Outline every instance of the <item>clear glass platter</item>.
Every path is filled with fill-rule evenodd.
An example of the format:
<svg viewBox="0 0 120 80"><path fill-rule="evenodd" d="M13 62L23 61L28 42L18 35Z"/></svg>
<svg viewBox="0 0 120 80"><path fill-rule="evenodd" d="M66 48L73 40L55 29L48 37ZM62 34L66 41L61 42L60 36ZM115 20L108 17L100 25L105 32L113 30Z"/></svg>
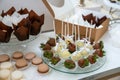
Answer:
<svg viewBox="0 0 120 80"><path fill-rule="evenodd" d="M49 65L52 69L65 73L74 74L81 74L91 72L96 70L100 68L105 64L106 60L106 56L105 56L101 58L97 59L96 63L92 64L88 64L90 65L84 68L80 68L77 64L77 61L76 63L76 67L73 69L69 69L65 68L62 61L60 62L56 65L52 65L48 59L42 56L43 59L45 63Z"/></svg>

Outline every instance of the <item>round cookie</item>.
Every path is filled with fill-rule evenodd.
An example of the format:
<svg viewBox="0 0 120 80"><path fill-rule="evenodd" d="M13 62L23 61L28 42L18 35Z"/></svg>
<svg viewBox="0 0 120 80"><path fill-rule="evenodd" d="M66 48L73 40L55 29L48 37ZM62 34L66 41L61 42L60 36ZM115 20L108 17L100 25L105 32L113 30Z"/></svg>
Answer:
<svg viewBox="0 0 120 80"><path fill-rule="evenodd" d="M9 80L10 78L10 70L3 69L5 70L0 70L0 80Z"/></svg>
<svg viewBox="0 0 120 80"><path fill-rule="evenodd" d="M30 52L28 53L24 56L26 60L31 60L36 57L36 54L34 52Z"/></svg>
<svg viewBox="0 0 120 80"><path fill-rule="evenodd" d="M16 67L18 68L22 68L28 66L28 62L24 59L18 59L15 64Z"/></svg>
<svg viewBox="0 0 120 80"><path fill-rule="evenodd" d="M3 70L4 69L13 70L13 66L11 62L3 62L2 64L1 62L0 69Z"/></svg>
<svg viewBox="0 0 120 80"><path fill-rule="evenodd" d="M17 70L13 72L12 72L11 76L12 80L19 80L23 79L23 75L24 76L22 72Z"/></svg>
<svg viewBox="0 0 120 80"><path fill-rule="evenodd" d="M48 65L43 63L42 65L41 63L38 67L38 72L41 73L46 73L50 70L49 69Z"/></svg>
<svg viewBox="0 0 120 80"><path fill-rule="evenodd" d="M23 58L23 53L19 51L17 51L13 53L12 58L15 59L19 59Z"/></svg>
<svg viewBox="0 0 120 80"><path fill-rule="evenodd" d="M41 64L43 61L40 57L36 57L32 59L32 64L37 65Z"/></svg>
<svg viewBox="0 0 120 80"><path fill-rule="evenodd" d="M10 57L6 54L1 54L0 57L0 63L5 62L10 60Z"/></svg>

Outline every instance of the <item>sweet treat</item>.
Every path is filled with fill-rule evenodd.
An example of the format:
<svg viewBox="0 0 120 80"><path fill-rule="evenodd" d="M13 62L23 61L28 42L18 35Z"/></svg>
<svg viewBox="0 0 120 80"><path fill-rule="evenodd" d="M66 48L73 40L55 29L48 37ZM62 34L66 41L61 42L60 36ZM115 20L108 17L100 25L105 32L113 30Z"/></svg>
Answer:
<svg viewBox="0 0 120 80"><path fill-rule="evenodd" d="M22 72L17 70L13 72L12 71L11 78L13 80L19 80L23 79L24 76Z"/></svg>
<svg viewBox="0 0 120 80"><path fill-rule="evenodd" d="M4 12L3 10L1 16L4 17L6 15L10 15L10 16L17 10L13 7L12 6L9 10L4 13Z"/></svg>
<svg viewBox="0 0 120 80"><path fill-rule="evenodd" d="M66 68L71 69L75 68L76 66L74 61L70 60L65 60L64 65Z"/></svg>
<svg viewBox="0 0 120 80"><path fill-rule="evenodd" d="M99 56L99 57L103 57L105 52L100 49L96 49L95 53L93 53Z"/></svg>
<svg viewBox="0 0 120 80"><path fill-rule="evenodd" d="M10 60L10 57L6 54L1 54L0 57L0 63L5 62Z"/></svg>
<svg viewBox="0 0 120 80"><path fill-rule="evenodd" d="M36 57L32 59L32 64L37 65L41 64L43 61L40 57Z"/></svg>
<svg viewBox="0 0 120 80"><path fill-rule="evenodd" d="M92 47L95 49L103 49L104 47L103 42L101 41L98 43L94 43L96 44Z"/></svg>
<svg viewBox="0 0 120 80"><path fill-rule="evenodd" d="M10 80L10 70L2 69L4 70L0 70L0 80Z"/></svg>
<svg viewBox="0 0 120 80"><path fill-rule="evenodd" d="M78 62L79 67L83 68L89 65L89 63L88 59L80 59Z"/></svg>
<svg viewBox="0 0 120 80"><path fill-rule="evenodd" d="M29 60L27 61L31 60L36 57L36 54L34 52L30 52L26 54L24 55L26 56L24 56L26 60Z"/></svg>
<svg viewBox="0 0 120 80"><path fill-rule="evenodd" d="M0 21L0 42L7 42L5 43L9 42L11 35L12 31L13 31L11 27L10 26L6 26L5 24Z"/></svg>
<svg viewBox="0 0 120 80"><path fill-rule="evenodd" d="M19 59L23 58L23 53L19 51L17 51L13 53L12 58L15 59Z"/></svg>
<svg viewBox="0 0 120 80"><path fill-rule="evenodd" d="M23 26L19 27L17 30L16 29L14 33L18 40L22 41L25 40L29 39L29 29Z"/></svg>
<svg viewBox="0 0 120 80"><path fill-rule="evenodd" d="M11 62L3 62L2 64L1 62L0 68L1 70L6 69L10 70L11 72L13 70L13 66Z"/></svg>
<svg viewBox="0 0 120 80"><path fill-rule="evenodd" d="M58 57L52 57L50 61L52 63L50 64L56 65L61 59Z"/></svg>
<svg viewBox="0 0 120 80"><path fill-rule="evenodd" d="M28 14L29 12L27 8L22 9L22 8L17 12L22 15L23 14Z"/></svg>
<svg viewBox="0 0 120 80"><path fill-rule="evenodd" d="M24 59L19 59L17 60L16 61L15 66L18 68L23 68L27 66L28 66L28 62Z"/></svg>
<svg viewBox="0 0 120 80"><path fill-rule="evenodd" d="M75 50L76 52L76 46L74 44L70 43L69 42L68 49L70 53L73 53Z"/></svg>
<svg viewBox="0 0 120 80"><path fill-rule="evenodd" d="M51 46L49 44L45 44L43 47L43 50L51 50Z"/></svg>
<svg viewBox="0 0 120 80"><path fill-rule="evenodd" d="M68 59L70 57L71 53L67 50L63 50L62 52L61 50L60 57L64 59Z"/></svg>
<svg viewBox="0 0 120 80"><path fill-rule="evenodd" d="M34 21L31 26L31 30L30 34L33 35L37 35L41 30L41 26L39 22L35 21Z"/></svg>
<svg viewBox="0 0 120 80"><path fill-rule="evenodd" d="M53 56L53 52L49 50L48 50L44 52L43 55L45 57L49 59L51 59Z"/></svg>
<svg viewBox="0 0 120 80"><path fill-rule="evenodd" d="M48 65L43 63L42 65L41 63L38 67L38 72L41 73L46 73L50 70L49 69Z"/></svg>
<svg viewBox="0 0 120 80"><path fill-rule="evenodd" d="M50 38L47 42L47 44L49 44L51 46L55 46L56 45L55 40L54 38Z"/></svg>
<svg viewBox="0 0 120 80"><path fill-rule="evenodd" d="M88 59L91 64L94 64L96 61L96 56L94 55L90 55L89 54Z"/></svg>

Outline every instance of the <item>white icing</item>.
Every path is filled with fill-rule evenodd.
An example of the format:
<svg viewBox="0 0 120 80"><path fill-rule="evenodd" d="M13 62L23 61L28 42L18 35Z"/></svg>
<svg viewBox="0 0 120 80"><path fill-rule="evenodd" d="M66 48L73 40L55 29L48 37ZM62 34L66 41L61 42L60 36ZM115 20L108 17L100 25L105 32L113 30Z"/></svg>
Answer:
<svg viewBox="0 0 120 80"><path fill-rule="evenodd" d="M23 73L21 71L15 70L17 71L12 72L11 77L12 75L11 79L12 77L12 80L19 80L23 78Z"/></svg>

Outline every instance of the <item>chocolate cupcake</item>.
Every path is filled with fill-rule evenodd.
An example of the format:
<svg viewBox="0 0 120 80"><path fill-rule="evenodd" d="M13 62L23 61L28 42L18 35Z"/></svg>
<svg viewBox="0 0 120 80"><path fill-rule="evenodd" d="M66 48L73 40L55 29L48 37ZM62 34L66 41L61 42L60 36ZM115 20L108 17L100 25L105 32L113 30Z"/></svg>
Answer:
<svg viewBox="0 0 120 80"><path fill-rule="evenodd" d="M12 6L9 10L4 13L4 12L3 10L1 16L3 17L7 15L11 15L10 16L17 10L13 7Z"/></svg>
<svg viewBox="0 0 120 80"><path fill-rule="evenodd" d="M0 42L7 42L5 43L9 42L13 29L9 26L5 25L4 23L0 22Z"/></svg>

